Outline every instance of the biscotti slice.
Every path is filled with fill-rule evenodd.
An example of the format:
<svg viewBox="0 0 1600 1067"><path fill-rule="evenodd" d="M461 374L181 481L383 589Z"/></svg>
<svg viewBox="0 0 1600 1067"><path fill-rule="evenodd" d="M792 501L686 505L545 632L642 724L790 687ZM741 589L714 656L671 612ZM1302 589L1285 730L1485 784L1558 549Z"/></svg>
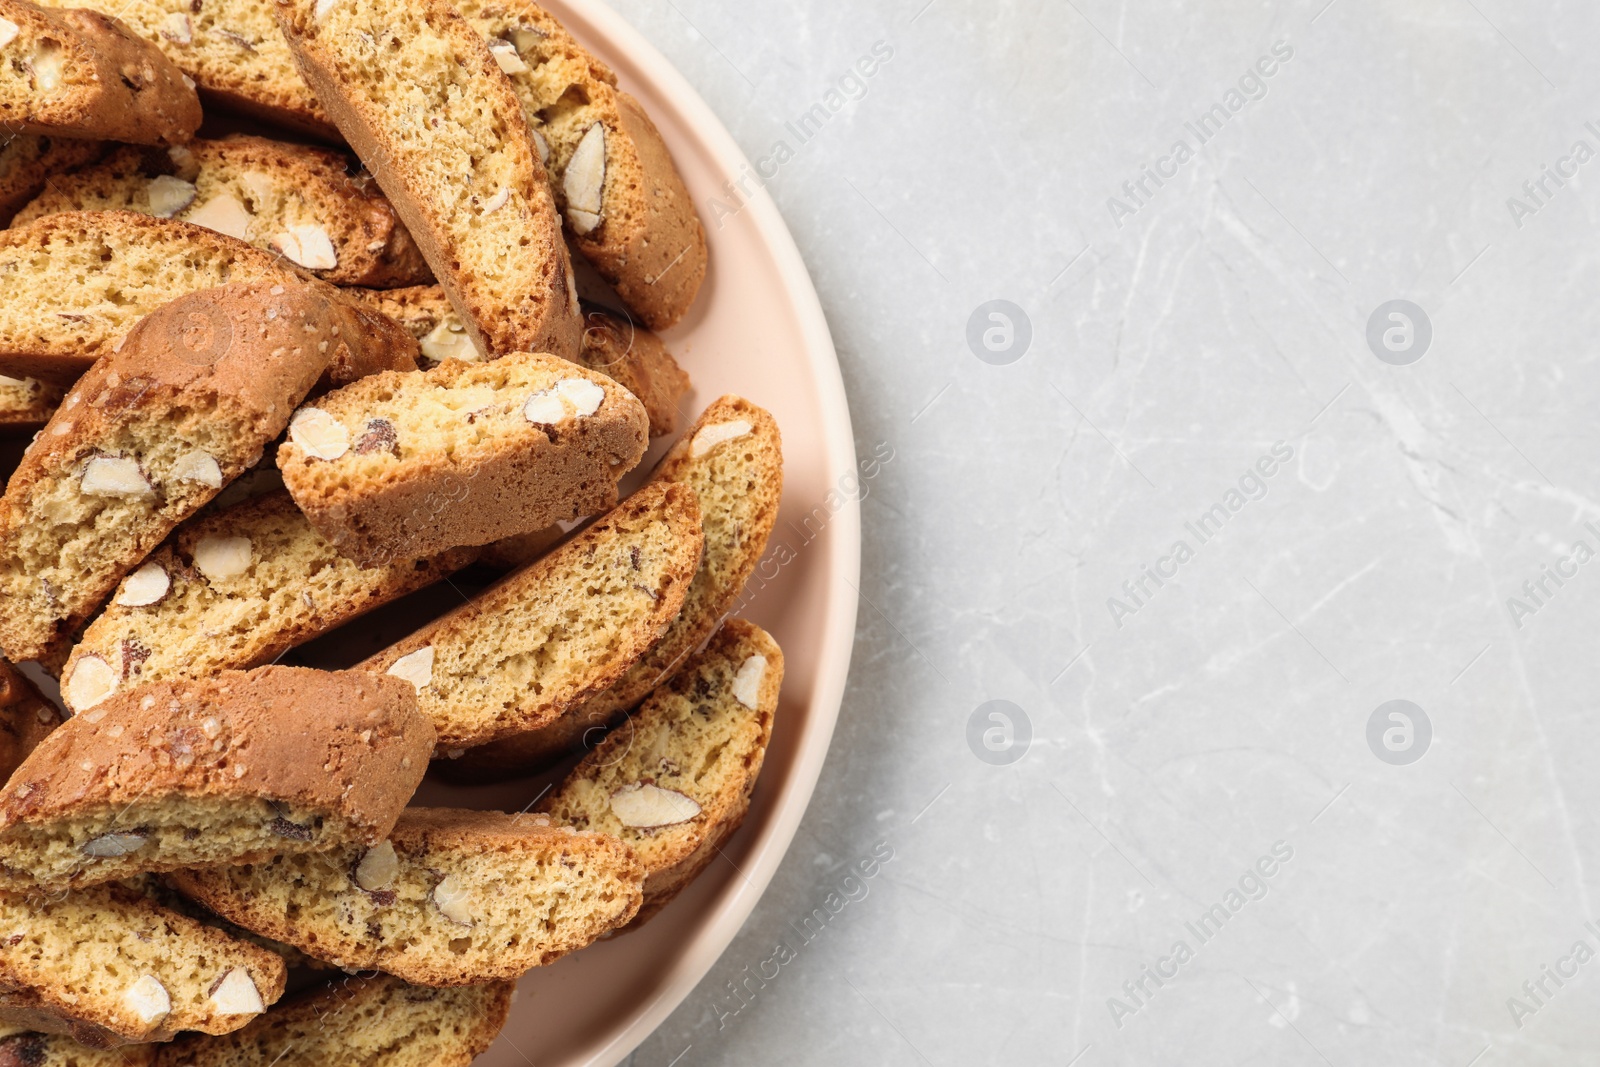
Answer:
<svg viewBox="0 0 1600 1067"><path fill-rule="evenodd" d="M633 717L608 735L538 807L558 822L615 836L632 848L647 871L640 922L656 912L701 871L744 818L769 742L783 674L783 656L776 643L760 628L742 619L730 619L672 681L649 697Z"/></svg>
<svg viewBox="0 0 1600 1067"><path fill-rule="evenodd" d="M189 520L123 581L102 614L88 627L62 670L62 699L69 709L80 714L121 689L148 681L203 678L219 670L247 668L274 662L283 652L401 596L439 580L472 562L477 552L459 548L429 557L400 557L381 567L363 568L342 555L313 528L285 491L280 490Z"/></svg>
<svg viewBox="0 0 1600 1067"><path fill-rule="evenodd" d="M51 733L0 790L0 887L84 887L148 872L158 873L193 866L252 862L278 854L327 850L354 843L378 844L387 835L424 774L435 734L406 684L366 672L327 672L275 665L246 672L224 671L199 681L158 682L117 694Z"/></svg>
<svg viewBox="0 0 1600 1067"><path fill-rule="evenodd" d="M352 157L330 150L240 135L218 140L199 140L168 150L124 146L99 163L56 178L43 193L16 214L15 225L67 211L126 210L203 225L278 254L323 280L339 285L384 288L428 283L433 278L413 240L369 176L353 173Z"/></svg>
<svg viewBox="0 0 1600 1067"><path fill-rule="evenodd" d="M394 977L382 976L348 978L277 1006L235 1033L215 1038L186 1036L157 1050L156 1067L467 1067L490 1046L507 1021L514 985L504 982L440 990L412 986Z"/></svg>
<svg viewBox="0 0 1600 1067"><path fill-rule="evenodd" d="M12 664L0 658L0 782L7 780L40 743L63 722L63 717L57 708ZM0 1058L0 1067L4 1067L4 1061Z"/></svg>
<svg viewBox="0 0 1600 1067"><path fill-rule="evenodd" d="M693 488L700 502L706 549L679 614L660 641L607 690L592 697L546 727L471 750L457 760L443 762L438 767L449 779L478 781L524 773L582 750L603 728L673 674L730 611L762 555L776 518L782 487L781 441L778 427L768 412L740 396L724 396L710 406L654 470L651 481L679 483Z"/></svg>
<svg viewBox="0 0 1600 1067"><path fill-rule="evenodd" d="M264 948L232 938L182 914L163 908L133 887L106 885L75 892L33 896L0 891L0 1023L35 1031L68 1034L82 1044L104 1048L133 1043L170 1040L179 1030L224 1034L246 1025L282 995L287 974L282 959Z"/></svg>
<svg viewBox="0 0 1600 1067"><path fill-rule="evenodd" d="M11 437L29 435L45 425L59 404L64 394L63 387L29 378L14 378L0 374L0 435Z"/></svg>
<svg viewBox="0 0 1600 1067"><path fill-rule="evenodd" d="M264 446L283 431L300 399L332 368L347 373L411 360L412 339L387 321L374 333L367 312L325 295L320 283L256 283L196 293L172 302L136 325L120 350L102 359L77 383L27 451L0 501L0 589L8 609L0 615L0 647L13 659L59 660L72 633L100 606L122 578L171 531L259 458Z"/></svg>
<svg viewBox="0 0 1600 1067"><path fill-rule="evenodd" d="M617 838L553 826L549 817L447 809L408 808L384 843L372 848L355 846L314 855L283 856L251 865L194 870L172 876L176 889L235 923L350 971L377 969L424 986L457 986L513 978L587 945L632 919L640 906L644 870Z"/></svg>
<svg viewBox="0 0 1600 1067"><path fill-rule="evenodd" d="M617 88L615 74L574 40L553 16L529 0L458 0L457 9L488 40L492 54L509 77L536 134L557 203L576 248L648 327L661 330L679 322L694 300L708 268L706 242L693 202L660 134L634 98Z"/></svg>
<svg viewBox="0 0 1600 1067"><path fill-rule="evenodd" d="M677 614L701 553L699 510L693 491L669 484L644 488L555 550L407 638L363 662L359 668L406 679L416 688L419 706L435 721L441 751L464 748L544 725L615 681L661 634Z"/></svg>
<svg viewBox="0 0 1600 1067"><path fill-rule="evenodd" d="M54 175L98 160L107 147L100 142L22 134L7 136L0 146L0 227L10 225L16 212L33 199Z"/></svg>
<svg viewBox="0 0 1600 1067"><path fill-rule="evenodd" d="M578 355L581 327L575 280L552 197L518 98L486 44L471 25L438 0L277 0L277 16L301 72L392 202L481 349L493 358L512 352L545 352L569 358Z"/></svg>
<svg viewBox="0 0 1600 1067"><path fill-rule="evenodd" d="M102 0L86 5L82 0L42 0L45 7L92 6L114 14L140 36L160 48L168 58L195 81L207 108L216 105L323 140L337 142L340 136L297 71L272 14L272 0Z"/></svg>
<svg viewBox="0 0 1600 1067"><path fill-rule="evenodd" d="M182 295L221 285L266 280L288 283L300 277L283 260L204 227L132 213L73 213L50 216L25 226L0 231L0 277L5 279L7 299L0 301L0 373L70 384L96 360L114 351L136 321Z"/></svg>
<svg viewBox="0 0 1600 1067"><path fill-rule="evenodd" d="M157 49L115 18L100 12L78 8L47 10L25 0L0 0L0 103L0 125L10 131L75 138L166 145L188 142L201 124L201 107L192 82Z"/></svg>
<svg viewBox="0 0 1600 1067"><path fill-rule="evenodd" d="M314 527L346 555L366 566L386 565L398 557L416 557L459 546L475 546L603 511L617 503L616 480L638 463L648 447L648 418L640 402L613 380L553 356L517 352L488 364L448 361L426 372L376 374L317 399L295 413L277 457L286 487Z"/></svg>
<svg viewBox="0 0 1600 1067"><path fill-rule="evenodd" d="M672 433L676 429L679 401L690 386L690 379L666 349L660 338L651 332L601 310L586 307L581 347L576 363L607 375L632 393L642 402L649 416L651 437ZM423 360L437 362L452 359L471 362L483 359L442 289L437 286L417 286L384 291L351 290L371 307L396 321L419 340Z"/></svg>
<svg viewBox="0 0 1600 1067"><path fill-rule="evenodd" d="M155 1045L133 1045L110 1049L98 1049L83 1045L66 1035L41 1033L11 1026L0 1025L0 1067L151 1067L157 1050Z"/></svg>

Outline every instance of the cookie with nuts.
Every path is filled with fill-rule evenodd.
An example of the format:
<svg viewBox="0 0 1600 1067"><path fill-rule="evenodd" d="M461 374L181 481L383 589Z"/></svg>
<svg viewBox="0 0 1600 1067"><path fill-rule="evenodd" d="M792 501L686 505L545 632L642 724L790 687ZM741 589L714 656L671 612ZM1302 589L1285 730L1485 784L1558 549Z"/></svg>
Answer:
<svg viewBox="0 0 1600 1067"><path fill-rule="evenodd" d="M357 668L407 679L415 688L420 708L436 723L441 754L545 725L612 683L657 640L678 613L702 550L698 500L686 486L648 486L546 555L468 602L360 664Z"/></svg>
<svg viewBox="0 0 1600 1067"><path fill-rule="evenodd" d="M421 779L436 736L407 683L368 672L328 672L274 665L247 672L223 671L203 680L154 683L119 693L63 725L41 743L0 791L0 888L81 888L149 873L327 850L356 843L376 844L386 837Z"/></svg>
<svg viewBox="0 0 1600 1067"><path fill-rule="evenodd" d="M728 395L711 404L654 470L651 481L680 483L695 490L700 506L706 548L681 610L661 639L612 685L541 729L495 741L437 765L444 776L457 781L481 781L526 773L585 749L587 740L602 735L605 727L677 672L689 655L703 644L734 605L762 555L776 519L782 487L781 436L770 413L744 398Z"/></svg>
<svg viewBox="0 0 1600 1067"><path fill-rule="evenodd" d="M580 45L550 13L528 0L458 0L457 10L484 36L497 63L505 71L527 115L572 245L614 289L635 315L652 329L666 329L681 320L694 301L707 271L707 249L703 228L688 191L659 132L637 101L618 87L614 72Z"/></svg>
<svg viewBox="0 0 1600 1067"><path fill-rule="evenodd" d="M259 458L263 448L284 430L296 405L326 376L347 379L375 369L413 363L414 341L396 326L336 298L322 283L259 282L196 293L167 305L137 324L120 350L99 361L74 387L26 452L0 501L0 588L8 607L0 617L0 647L12 658L60 662L75 631L162 539Z"/></svg>
<svg viewBox="0 0 1600 1067"><path fill-rule="evenodd" d="M165 145L188 142L201 124L201 106L192 81L157 49L115 18L101 12L77 8L49 10L23 0L0 0L0 124L10 131L82 139Z"/></svg>
<svg viewBox="0 0 1600 1067"><path fill-rule="evenodd" d="M169 1040L181 1030L223 1035L248 1024L283 994L287 971L281 958L266 949L233 938L183 914L164 908L134 888L107 884L78 892L40 895L0 892L0 1025L41 1033L64 1034L93 1049ZM13 1049L68 1053L66 1046L22 1041ZM103 1060L21 1060L25 1063L122 1062L108 1057ZM0 1039L0 1058L7 1052L7 1039Z"/></svg>
<svg viewBox="0 0 1600 1067"><path fill-rule="evenodd" d="M281 857L249 865L189 871L172 876L175 888L236 924L349 971L376 969L424 986L457 986L515 977L587 945L633 918L640 905L644 871L627 846L613 837L552 825L550 817L448 809L408 808L385 841L374 847L352 846L307 857Z"/></svg>
<svg viewBox="0 0 1600 1067"><path fill-rule="evenodd" d="M118 690L148 681L202 678L223 669L244 669L272 662L289 649L344 624L373 609L448 576L475 560L474 549L454 549L430 556L398 556L383 566L364 568L339 553L333 544L318 534L285 491L279 490L199 515L181 525L156 552L125 577L101 614L88 626L61 673L63 702L75 713L86 711Z"/></svg>
<svg viewBox="0 0 1600 1067"><path fill-rule="evenodd" d="M157 1050L157 1067L328 1067L332 1065L381 1064L385 1067L466 1067L487 1050L506 1023L514 988L508 981L445 989L421 988L386 975L348 977L278 1005L236 1033L216 1038L185 1036Z"/></svg>
<svg viewBox="0 0 1600 1067"><path fill-rule="evenodd" d="M783 675L783 655L767 632L743 619L730 619L671 682L652 694L633 716L604 739L538 806L558 823L613 835L632 848L645 868L644 904L634 926L650 919L702 870L745 817L770 738Z"/></svg>
<svg viewBox="0 0 1600 1067"><path fill-rule="evenodd" d="M334 285L384 287L424 285L433 279L414 242L370 177L360 172L350 156L326 149L241 135L215 140L200 139L169 150L123 146L98 163L61 176L16 214L15 225L62 212L125 210L202 225L286 258L289 262Z"/></svg>
<svg viewBox="0 0 1600 1067"><path fill-rule="evenodd" d="M640 326L594 306L584 307L582 346L574 362L610 377L640 400L649 415L651 437L672 433L677 427L679 402L691 385L688 375L671 356L660 337ZM442 289L437 286L414 286L383 291L362 289L351 290L370 307L390 317L418 339L423 361L437 363L449 359L471 362L483 359Z"/></svg>
<svg viewBox="0 0 1600 1067"><path fill-rule="evenodd" d="M342 552L365 566L383 566L400 557L417 557L461 546L475 546L604 511L617 502L617 480L640 461L647 447L647 416L638 400L610 379L553 356L519 353L488 363L446 362L426 372L376 374L318 398L295 413L277 457L286 487L313 526Z"/></svg>
<svg viewBox="0 0 1600 1067"><path fill-rule="evenodd" d="M461 317L475 345L493 358L513 352L544 352L570 358L578 354L581 325L576 287L556 211L519 99L480 34L443 0L277 0L277 18L302 74L396 208Z"/></svg>
<svg viewBox="0 0 1600 1067"><path fill-rule="evenodd" d="M274 21L272 0L171 0L40 0L47 8L96 7L114 14L131 29L163 52L170 61L192 78L208 111L214 106L325 141L337 143L340 135L297 71Z"/></svg>

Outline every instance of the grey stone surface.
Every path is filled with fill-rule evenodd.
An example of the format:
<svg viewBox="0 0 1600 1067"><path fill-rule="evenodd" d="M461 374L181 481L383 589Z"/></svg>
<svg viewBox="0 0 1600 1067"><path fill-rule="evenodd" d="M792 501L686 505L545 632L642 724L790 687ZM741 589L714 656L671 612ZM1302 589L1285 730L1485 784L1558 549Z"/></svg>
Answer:
<svg viewBox="0 0 1600 1067"><path fill-rule="evenodd" d="M851 683L828 764L794 847L749 923L698 990L634 1055L632 1064L1442 1064L1448 1067L1600 1063L1600 923L1587 870L1598 863L1595 696L1600 684L1600 561L1600 500L1596 472L1600 258L1595 252L1600 140L1600 12L1590 6L1481 0L1115 3L1110 0L877 0L850 4L613 0L701 91L754 160L881 41L894 55L768 185L810 266L841 352L860 450L894 449L865 502L863 602ZM968 342L971 315L996 299L1020 307L1032 328L1027 352L981 360ZM1020 708L1030 738L1019 760L984 759L1025 732L976 710L991 700ZM1394 699L1420 707L1431 731L1421 759L1392 758L1425 737L1418 722L1373 713ZM743 1001L729 987L758 971L783 939L794 953ZM1422 309L1432 337L1415 360L1422 322L1372 315L1398 299ZM795 928L833 893L846 902L808 942ZM874 849L894 854L870 879L845 880ZM1173 175L1130 194L1148 165ZM1204 142L1188 125L1220 104Z"/></svg>

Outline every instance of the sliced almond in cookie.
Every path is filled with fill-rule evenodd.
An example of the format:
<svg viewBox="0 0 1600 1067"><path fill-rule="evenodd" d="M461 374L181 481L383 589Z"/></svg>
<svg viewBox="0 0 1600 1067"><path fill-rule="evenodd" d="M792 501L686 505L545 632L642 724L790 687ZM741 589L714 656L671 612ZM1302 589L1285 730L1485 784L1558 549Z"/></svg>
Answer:
<svg viewBox="0 0 1600 1067"><path fill-rule="evenodd" d="M159 603L167 594L171 586L170 576L159 563L151 562L140 567L125 579L115 602L120 605L130 607L143 607Z"/></svg>
<svg viewBox="0 0 1600 1067"><path fill-rule="evenodd" d="M289 439L276 456L286 487L316 529L346 555L364 565L381 564L398 557L428 555L454 547L475 546L593 514L614 504L617 478L640 460L648 444L648 417L639 401L612 380L546 354L514 353L487 363L446 362L423 373L376 373L318 398L315 407L303 408L291 422ZM348 450L354 453L336 466L319 461L342 456ZM361 427L352 449L348 427Z"/></svg>
<svg viewBox="0 0 1600 1067"><path fill-rule="evenodd" d="M183 220L241 240L248 240L252 217L244 204L231 194L224 192L214 196L203 204L189 211Z"/></svg>
<svg viewBox="0 0 1600 1067"><path fill-rule="evenodd" d="M173 876L178 889L235 924L351 971L378 969L420 984L446 986L511 978L586 945L632 918L639 902L642 872L626 848L613 838L553 826L543 817L450 809L407 808L384 843L374 848L351 846L313 855L275 859L253 865L193 870Z"/></svg>
<svg viewBox="0 0 1600 1067"><path fill-rule="evenodd" d="M584 134L567 165L562 181L567 203L567 220L576 233L584 236L600 226L606 161L605 127L596 121Z"/></svg>
<svg viewBox="0 0 1600 1067"><path fill-rule="evenodd" d="M649 918L700 872L744 818L770 738L783 671L782 653L767 633L742 619L728 619L706 647L672 681L650 695L634 716L607 736L538 806L558 823L613 834L633 848L646 868L645 903L636 924Z"/></svg>
<svg viewBox="0 0 1600 1067"><path fill-rule="evenodd" d="M702 811L700 803L685 794L648 783L635 782L620 787L611 794L610 809L623 827L648 829L688 822Z"/></svg>

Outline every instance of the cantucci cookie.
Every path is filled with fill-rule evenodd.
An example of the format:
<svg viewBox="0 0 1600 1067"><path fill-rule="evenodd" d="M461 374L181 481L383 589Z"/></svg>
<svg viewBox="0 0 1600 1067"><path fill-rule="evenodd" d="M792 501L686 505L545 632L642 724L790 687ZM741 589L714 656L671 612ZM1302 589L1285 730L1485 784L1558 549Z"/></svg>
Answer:
<svg viewBox="0 0 1600 1067"><path fill-rule="evenodd" d="M581 329L576 287L555 207L518 98L480 35L441 0L277 0L277 15L299 69L400 214L479 348L494 358L512 352L546 352L565 357L577 356Z"/></svg>
<svg viewBox="0 0 1600 1067"><path fill-rule="evenodd" d="M693 492L681 486L648 486L544 557L360 665L362 669L404 678L416 688L420 708L435 721L441 751L467 747L547 724L590 695L612 684L661 634L677 614L701 553L700 511Z"/></svg>
<svg viewBox="0 0 1600 1067"><path fill-rule="evenodd" d="M516 352L490 363L446 362L426 372L376 374L320 398L296 412L277 457L286 487L314 527L344 554L369 567L461 546L476 546L602 511L616 504L616 480L638 463L648 447L648 418L640 402L614 381L552 356Z"/></svg>
<svg viewBox="0 0 1600 1067"><path fill-rule="evenodd" d="M103 139L145 144L179 144L190 140L201 123L201 107L192 82L159 51L116 19L100 12L75 8L48 10L22 0L0 0L0 124L10 131L85 139Z"/></svg>
<svg viewBox="0 0 1600 1067"><path fill-rule="evenodd" d="M295 406L324 375L336 369L340 377L412 360L413 340L392 324L326 295L316 284L260 282L196 293L170 303L138 324L118 351L101 360L77 383L27 451L0 501L0 587L8 609L0 615L0 647L13 659L59 660L74 629L87 620L128 572L174 528L258 459L264 446L285 429Z"/></svg>
<svg viewBox="0 0 1600 1067"><path fill-rule="evenodd" d="M385 287L425 284L433 278L413 240L369 176L351 173L349 156L330 150L241 135L218 140L199 140L169 150L123 147L98 164L55 178L43 193L16 214L15 225L62 212L126 210L202 225L285 257L290 262L335 285Z"/></svg>
<svg viewBox="0 0 1600 1067"><path fill-rule="evenodd" d="M706 549L680 612L663 637L613 685L540 730L505 739L467 752L462 758L440 764L441 771L454 780L474 780L523 773L580 750L622 712L632 707L680 667L686 657L705 641L732 606L763 553L776 518L782 487L781 439L775 422L767 411L743 398L726 395L711 405L654 470L651 481L681 483L694 489L700 502Z"/></svg>
<svg viewBox="0 0 1600 1067"><path fill-rule="evenodd" d="M269 950L232 938L182 914L163 908L135 888L108 884L76 892L34 896L0 891L0 1023L33 1031L68 1034L80 1043L103 1049L131 1043L168 1041L179 1031L225 1034L247 1024L282 995L287 974L282 960Z"/></svg>
<svg viewBox="0 0 1600 1067"><path fill-rule="evenodd" d="M123 581L100 616L86 630L62 670L62 698L70 710L81 713L119 689L149 681L202 678L222 669L242 669L273 662L285 651L407 593L437 581L472 562L476 552L459 548L430 557L401 557L382 567L361 568L316 532L285 491L277 491L189 520Z"/></svg>
<svg viewBox="0 0 1600 1067"><path fill-rule="evenodd" d="M324 140L337 141L340 136L298 73L272 14L272 0L103 0L90 5L81 0L43 0L43 6L56 8L94 6L116 14L132 30L162 50L171 61L193 79L207 105L214 104Z"/></svg>
<svg viewBox="0 0 1600 1067"><path fill-rule="evenodd" d="M151 1067L157 1048L153 1045L122 1046L114 1049L98 1049L83 1045L66 1035L40 1033L16 1027L0 1025L0 1067Z"/></svg>
<svg viewBox="0 0 1600 1067"><path fill-rule="evenodd" d="M707 252L703 230L690 196L658 131L634 98L617 88L614 72L579 45L551 14L526 0L462 0L455 6L489 42L490 50L517 92L546 164L555 197L577 249L615 289L628 307L653 329L665 329L680 320L694 300L707 270Z"/></svg>
<svg viewBox="0 0 1600 1067"><path fill-rule="evenodd" d="M580 352L575 362L611 377L639 399L649 415L651 437L666 434L676 430L679 401L690 385L690 379L666 349L661 339L651 332L601 310L589 308L584 311L584 329ZM417 286L384 291L354 290L369 306L395 320L419 340L423 359L435 362L453 359L471 362L483 359L442 289L436 286Z"/></svg>
<svg viewBox="0 0 1600 1067"><path fill-rule="evenodd" d="M407 684L367 672L327 672L279 666L244 672L224 671L198 681L158 682L114 695L47 736L0 791L0 887L84 887L144 873L259 860L278 854L308 852L382 841L421 780L435 736Z"/></svg>
<svg viewBox="0 0 1600 1067"><path fill-rule="evenodd" d="M632 848L645 867L644 906L636 923L647 920L700 872L744 819L770 736L783 674L783 656L769 634L745 620L731 618L671 682L651 695L636 713L587 756L539 806L560 823L613 835Z"/></svg>
<svg viewBox="0 0 1600 1067"><path fill-rule="evenodd" d="M115 351L130 328L140 319L180 296L225 284L267 280L288 283L299 276L279 258L203 227L131 213L73 213L50 216L26 226L0 231L0 276L6 279L8 299L0 302L0 374L71 384L97 359Z"/></svg>
<svg viewBox="0 0 1600 1067"><path fill-rule="evenodd" d="M54 175L99 159L106 147L100 142L22 134L9 135L0 146L0 227L10 225L15 213L39 193Z"/></svg>
<svg viewBox="0 0 1600 1067"><path fill-rule="evenodd" d="M0 374L0 435L10 436L29 435L46 424L64 395L63 387L29 378L14 378Z"/></svg>
<svg viewBox="0 0 1600 1067"><path fill-rule="evenodd" d="M454 986L513 978L589 944L632 919L640 905L644 872L628 848L614 837L553 826L549 817L447 809L408 808L384 843L372 848L357 846L314 855L280 857L248 866L217 867L174 875L176 888L237 924L350 971L376 969L424 986Z"/></svg>
<svg viewBox="0 0 1600 1067"><path fill-rule="evenodd" d="M157 1050L156 1067L457 1067L467 1067L492 1044L507 1020L514 986L506 982L439 990L412 986L396 978L383 976L347 978L277 1006L236 1033L217 1038L186 1036Z"/></svg>
<svg viewBox="0 0 1600 1067"><path fill-rule="evenodd" d="M56 707L12 664L0 658L0 782L5 781L45 738L61 724L62 716ZM4 1060L0 1058L0 1067L5 1067Z"/></svg>

